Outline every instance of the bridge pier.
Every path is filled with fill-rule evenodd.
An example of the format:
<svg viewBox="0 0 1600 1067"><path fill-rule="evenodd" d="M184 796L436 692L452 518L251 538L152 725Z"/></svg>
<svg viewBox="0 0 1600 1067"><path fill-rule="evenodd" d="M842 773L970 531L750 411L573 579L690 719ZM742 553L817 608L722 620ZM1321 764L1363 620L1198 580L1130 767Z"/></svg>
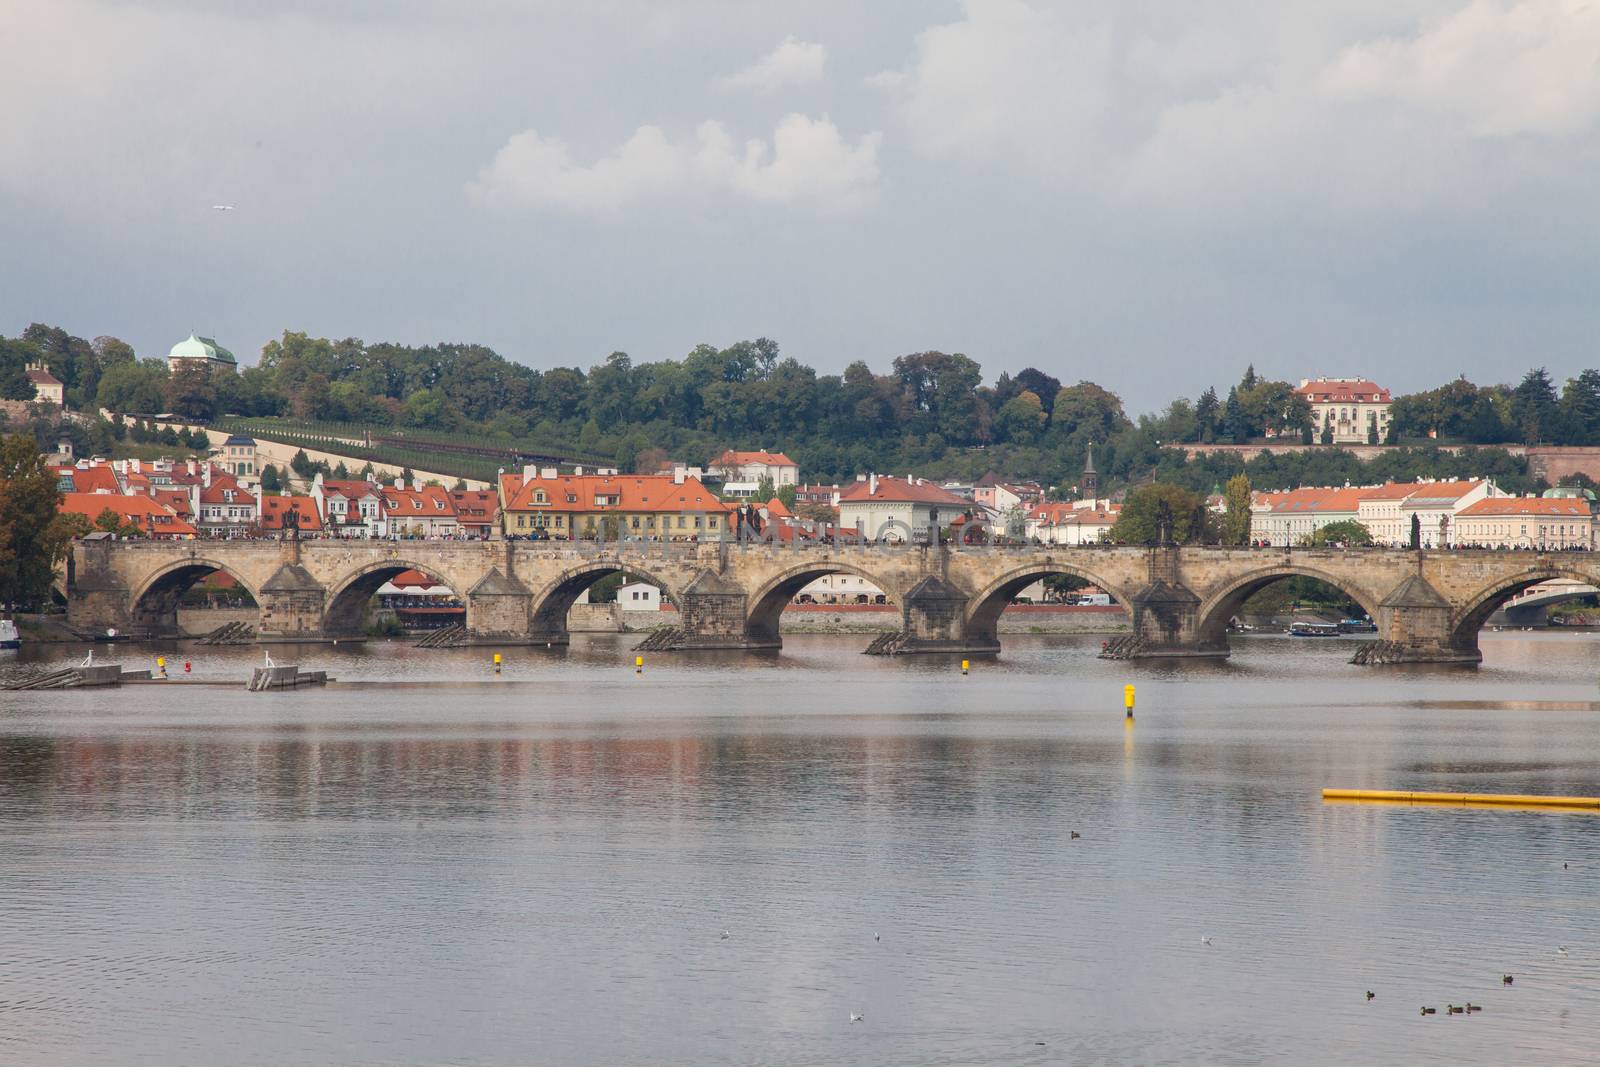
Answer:
<svg viewBox="0 0 1600 1067"><path fill-rule="evenodd" d="M557 643L554 635L535 635L532 631L533 593L513 575L502 574L497 567L492 569L465 594L468 635L469 643ZM564 630L559 636L559 644L569 642Z"/></svg>
<svg viewBox="0 0 1600 1067"><path fill-rule="evenodd" d="M903 596L902 609L903 627L902 636L895 649L895 654L963 653L992 654L1000 650L998 638L967 633L966 622L970 595L938 575L929 574L919 581Z"/></svg>
<svg viewBox="0 0 1600 1067"><path fill-rule="evenodd" d="M258 641L269 642L317 641L327 638L324 628L326 600L326 589L299 563L298 542L285 542L296 546L287 559L259 589L258 604L260 612L257 629Z"/></svg>

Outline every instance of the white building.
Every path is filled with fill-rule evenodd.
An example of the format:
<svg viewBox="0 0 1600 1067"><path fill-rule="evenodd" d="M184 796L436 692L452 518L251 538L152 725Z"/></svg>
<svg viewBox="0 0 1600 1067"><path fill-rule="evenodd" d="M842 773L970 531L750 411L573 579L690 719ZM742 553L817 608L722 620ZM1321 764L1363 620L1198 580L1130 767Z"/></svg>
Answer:
<svg viewBox="0 0 1600 1067"><path fill-rule="evenodd" d="M1332 443L1339 444L1385 443L1388 434L1391 403L1391 396L1389 391L1364 378L1321 378L1303 379L1295 392L1307 400L1311 407L1313 440L1321 443L1325 430L1331 430Z"/></svg>
<svg viewBox="0 0 1600 1067"><path fill-rule="evenodd" d="M728 482L744 482L759 483L764 480L770 480L774 487L798 484L798 464L784 454L765 451L740 451L728 450L712 460L707 466L707 473Z"/></svg>
<svg viewBox="0 0 1600 1067"><path fill-rule="evenodd" d="M313 481L309 495L316 501L326 529L334 536L352 538L376 538L383 527L384 511L383 495L376 483L360 480L325 480L319 471Z"/></svg>
<svg viewBox="0 0 1600 1067"><path fill-rule="evenodd" d="M1590 500L1582 497L1499 497L1481 499L1458 512L1452 523L1451 543L1462 545L1552 550L1573 549L1593 550L1596 546L1595 518Z"/></svg>
<svg viewBox="0 0 1600 1067"><path fill-rule="evenodd" d="M28 363L25 368L27 377L35 390L35 402L51 404L64 408L64 384L50 373L48 365L41 363Z"/></svg>
<svg viewBox="0 0 1600 1067"><path fill-rule="evenodd" d="M1456 543L1452 528L1455 516L1479 501L1506 496L1488 480L1467 481L1425 482L1418 485L1415 492L1405 498L1400 506L1403 534L1392 543L1409 544L1413 514L1420 521L1420 536L1422 547L1429 548Z"/></svg>
<svg viewBox="0 0 1600 1067"><path fill-rule="evenodd" d="M936 532L972 510L972 504L923 479L871 475L858 476L858 480L841 490L839 498L839 523L842 530L858 529L861 536L873 541L908 541L931 542Z"/></svg>
<svg viewBox="0 0 1600 1067"><path fill-rule="evenodd" d="M1311 487L1285 492L1264 492L1253 494L1251 540L1262 540L1274 546L1299 546L1318 530L1333 523L1353 521L1365 526L1375 543L1390 545L1409 545L1413 514L1419 518L1422 547L1434 547L1441 543L1441 530L1448 544L1457 540L1449 531L1456 515L1480 500L1504 497L1502 492L1488 480L1395 482L1376 486L1331 488Z"/></svg>
<svg viewBox="0 0 1600 1067"><path fill-rule="evenodd" d="M888 602L885 593L873 583L857 575L846 573L836 573L817 578L799 590L794 599L798 603L833 604L882 604Z"/></svg>
<svg viewBox="0 0 1600 1067"><path fill-rule="evenodd" d="M1053 503L1037 505L1026 514L1026 538L1046 544L1063 545L1078 545L1097 544L1107 539L1120 513L1120 507L1104 499L1069 503Z"/></svg>

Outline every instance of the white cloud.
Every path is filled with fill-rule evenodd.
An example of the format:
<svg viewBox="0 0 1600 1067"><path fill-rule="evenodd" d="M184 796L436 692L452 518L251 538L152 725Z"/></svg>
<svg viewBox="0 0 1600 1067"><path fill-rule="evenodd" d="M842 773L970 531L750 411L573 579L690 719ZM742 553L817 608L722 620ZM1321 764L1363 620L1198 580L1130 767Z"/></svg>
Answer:
<svg viewBox="0 0 1600 1067"><path fill-rule="evenodd" d="M789 35L770 53L754 64L732 75L719 79L718 84L726 88L749 89L764 93L772 92L787 85L808 84L821 81L824 77L827 57L826 47L821 44L801 41Z"/></svg>
<svg viewBox="0 0 1600 1067"><path fill-rule="evenodd" d="M1600 113L1600 7L1588 0L1527 0L1509 5L1494 0L1478 0L1438 21L1409 38L1388 38L1347 47L1324 73L1321 84L1333 99L1386 100L1453 118L1465 131L1478 136L1538 135L1570 137L1592 127Z"/></svg>
<svg viewBox="0 0 1600 1067"><path fill-rule="evenodd" d="M850 145L826 116L816 119L792 113L778 123L770 143L755 138L738 147L720 121L702 121L691 138L676 143L658 126L641 126L613 153L586 165L575 162L566 143L531 130L512 136L468 187L469 194L484 205L503 212L528 209L589 216L616 215L635 205L733 195L757 202L809 208L823 214L862 208L875 194L880 178L877 157L882 135L873 131Z"/></svg>
<svg viewBox="0 0 1600 1067"><path fill-rule="evenodd" d="M933 156L961 155L973 149L1011 148L1034 158L1065 137L1095 122L1104 111L1110 43L1109 24L1075 25L1060 9L1035 7L1023 0L966 0L963 20L928 28L916 36L914 59L904 71L886 71L869 79L869 84L893 91L916 147Z"/></svg>

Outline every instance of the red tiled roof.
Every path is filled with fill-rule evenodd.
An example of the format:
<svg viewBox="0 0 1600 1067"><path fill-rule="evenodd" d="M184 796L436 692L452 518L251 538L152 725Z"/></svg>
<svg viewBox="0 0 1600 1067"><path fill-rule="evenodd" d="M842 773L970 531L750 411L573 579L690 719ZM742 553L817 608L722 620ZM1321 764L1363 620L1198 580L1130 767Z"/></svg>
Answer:
<svg viewBox="0 0 1600 1067"><path fill-rule="evenodd" d="M449 494L461 521L479 525L492 523L497 515L499 504L496 492L489 490L450 490Z"/></svg>
<svg viewBox="0 0 1600 1067"><path fill-rule="evenodd" d="M380 488L385 511L393 516L412 518L443 518L456 516L455 506L448 491L440 486L426 486L416 489L409 488L401 489L391 486Z"/></svg>
<svg viewBox="0 0 1600 1067"><path fill-rule="evenodd" d="M688 477L680 484L675 484L673 477L656 475L559 475L554 478L535 478L517 486L507 502L506 510L580 512L676 512L680 511L721 512L731 510L696 478ZM616 499L616 503L596 504L599 497ZM534 502L540 489L546 495L543 503Z"/></svg>
<svg viewBox="0 0 1600 1067"><path fill-rule="evenodd" d="M323 525L314 500L308 495L290 496L263 496L261 500L260 524L264 530L284 530L284 518L292 506L298 513L299 530L323 530Z"/></svg>
<svg viewBox="0 0 1600 1067"><path fill-rule="evenodd" d="M727 450L712 461L709 466L718 467L738 466L748 464L758 464L778 466L798 466L794 461L781 452L775 453L764 451L743 451Z"/></svg>
<svg viewBox="0 0 1600 1067"><path fill-rule="evenodd" d="M1389 402L1391 398L1390 392L1370 380L1361 379L1344 381L1308 380L1294 391L1313 402L1330 403Z"/></svg>
<svg viewBox="0 0 1600 1067"><path fill-rule="evenodd" d="M159 537L193 536L197 532L194 526L178 517L169 509L147 496L74 492L62 494L59 512L85 515L92 523L107 509L113 511L123 522L132 522L149 535Z"/></svg>
<svg viewBox="0 0 1600 1067"><path fill-rule="evenodd" d="M774 497L764 506L769 520L787 518L793 518L794 514L783 502L780 498Z"/></svg>
<svg viewBox="0 0 1600 1067"><path fill-rule="evenodd" d="M872 491L872 482L864 480L851 483L840 491L840 504L873 501L903 503L922 503L966 507L972 503L930 482L921 480L915 481L889 476L877 476L876 481L876 491Z"/></svg>
<svg viewBox="0 0 1600 1067"><path fill-rule="evenodd" d="M30 382L36 385L51 385L58 386L63 383L54 377L48 370L33 368L27 368L26 374Z"/></svg>
<svg viewBox="0 0 1600 1067"><path fill-rule="evenodd" d="M93 493L101 491L119 494L123 491L112 469L108 466L91 466L82 469L70 468L75 493Z"/></svg>
<svg viewBox="0 0 1600 1067"><path fill-rule="evenodd" d="M200 492L200 502L210 504L228 504L255 503L253 496L243 490L235 477L231 474L214 470L210 486L203 486ZM227 499L225 494L230 491L234 494L232 500Z"/></svg>
<svg viewBox="0 0 1600 1067"><path fill-rule="evenodd" d="M155 500L170 510L181 519L192 522L193 518L189 492L185 490L163 489L155 489L149 495Z"/></svg>
<svg viewBox="0 0 1600 1067"><path fill-rule="evenodd" d="M1423 483L1412 486L1413 492L1403 499L1402 507L1408 504L1419 504L1424 501L1439 501L1452 502L1471 492L1483 484L1481 480L1464 480L1458 481Z"/></svg>
<svg viewBox="0 0 1600 1067"><path fill-rule="evenodd" d="M322 484L324 493L336 494L349 499L358 499L366 497L380 495L378 487L373 483L360 480L329 480L325 479Z"/></svg>
<svg viewBox="0 0 1600 1067"><path fill-rule="evenodd" d="M1509 516L1519 515L1567 518L1592 518L1591 503L1585 499L1569 498L1539 498L1505 497L1480 500L1459 512L1456 518L1469 518L1502 515Z"/></svg>

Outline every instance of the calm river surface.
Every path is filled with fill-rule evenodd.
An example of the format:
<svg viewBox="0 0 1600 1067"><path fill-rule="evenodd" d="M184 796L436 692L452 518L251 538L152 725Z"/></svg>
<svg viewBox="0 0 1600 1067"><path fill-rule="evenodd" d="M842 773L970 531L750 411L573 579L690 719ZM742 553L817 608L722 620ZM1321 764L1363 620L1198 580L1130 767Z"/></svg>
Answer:
<svg viewBox="0 0 1600 1067"><path fill-rule="evenodd" d="M390 643L274 652L335 673L341 685L289 695L176 684L103 691L0 693L0 1065L1156 1064L1555 1064L1600 1062L1600 816L1322 804L1325 785L1600 795L1600 634L1485 634L1482 669L1361 669L1346 664L1353 642L1247 637L1226 666L1101 663L1097 638L1006 636L1006 653L962 678L954 661L861 657L867 637L788 636L781 656L656 656L635 676L628 637L582 638L565 654L512 649L496 679L486 650L432 652ZM259 652L188 647L196 679L243 681ZM81 649L0 654L0 675ZM1124 729L1120 688L1138 684L1138 725ZM148 665L150 650L117 648L125 665ZM1450 1017L1443 1006L1472 1001L1483 1013Z"/></svg>

